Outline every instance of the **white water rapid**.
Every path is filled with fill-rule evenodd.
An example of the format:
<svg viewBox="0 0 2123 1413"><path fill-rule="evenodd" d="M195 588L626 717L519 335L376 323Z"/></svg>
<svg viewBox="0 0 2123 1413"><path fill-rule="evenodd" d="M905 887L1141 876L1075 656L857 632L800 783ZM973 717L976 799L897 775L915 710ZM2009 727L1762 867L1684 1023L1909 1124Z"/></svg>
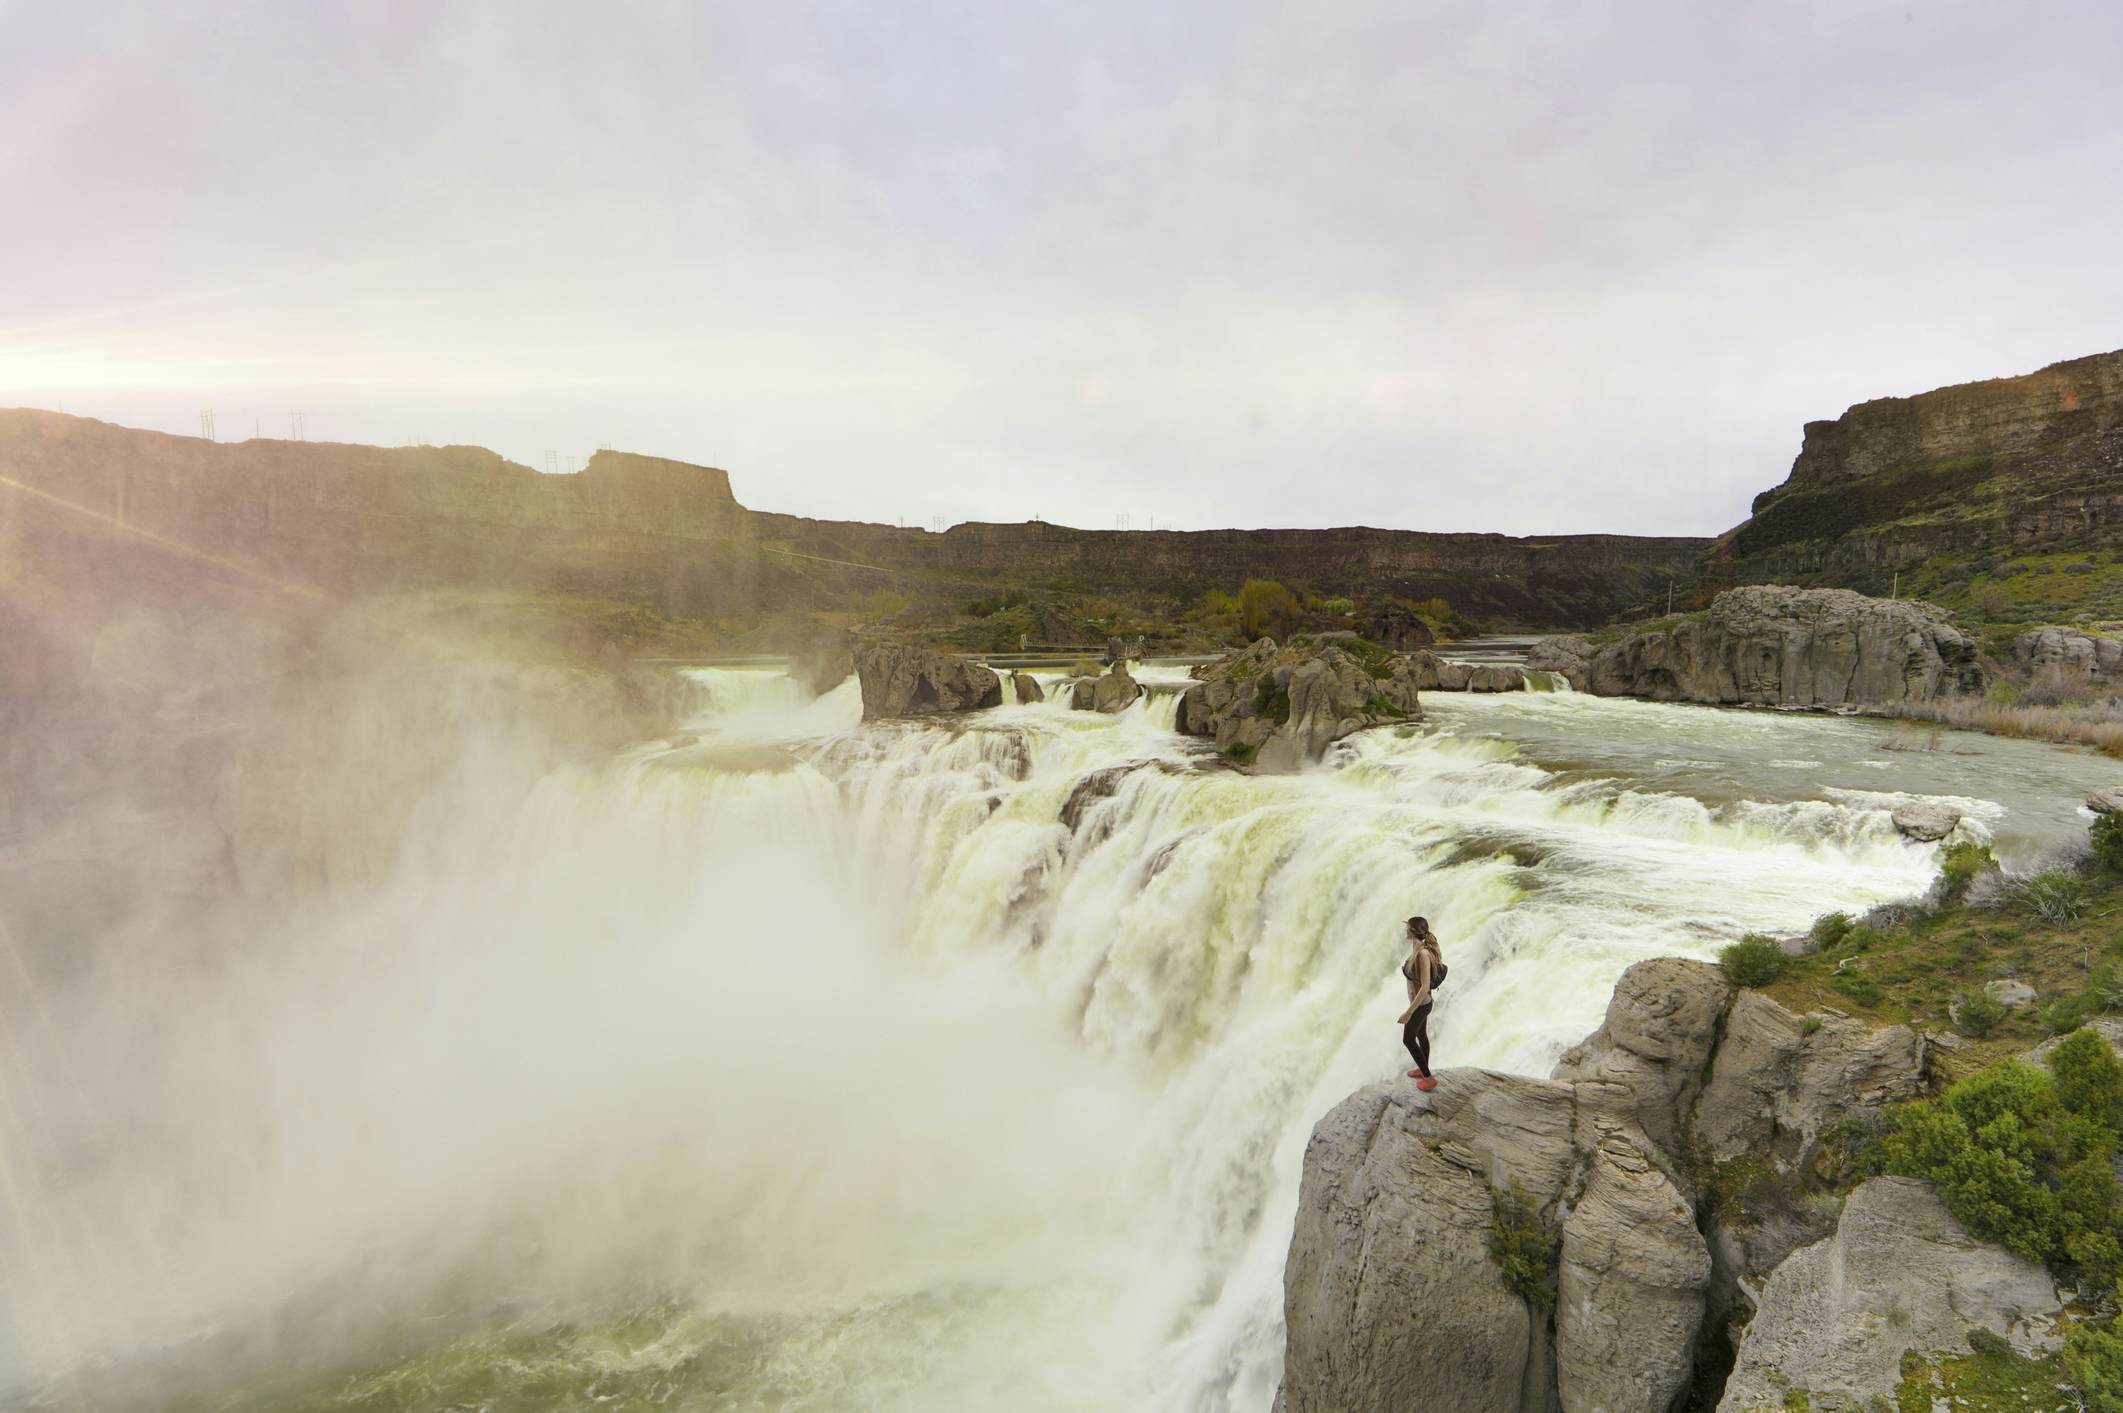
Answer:
<svg viewBox="0 0 2123 1413"><path fill-rule="evenodd" d="M1596 1024L1625 966L1921 892L1937 856L1893 831L1896 773L1857 764L1894 749L1888 726L1540 695L1425 697L1426 726L1360 734L1302 776L1247 777L1173 731L1178 673L1147 670L1153 693L1117 716L1012 704L944 725L862 724L853 682L813 702L769 671L693 672L694 740L553 773L499 834L469 828L416 858L363 905L276 921L281 934L197 965L144 954L41 1000L44 1021L11 1049L14 1082L0 1135L17 1223L0 1225L0 1368L63 1408L95 1368L203 1351L256 1377L212 1407L1267 1410L1280 1375L1281 1271L1307 1133L1353 1087L1399 1073L1400 920L1427 914L1453 967L1433 1022L1438 1061L1537 1073ZM2018 745L1972 739L1952 778L1978 835L2049 824L2021 795ZM292 1377L293 1352L253 1329L274 1328L337 1372ZM1828 780L1847 757L1869 791Z"/></svg>

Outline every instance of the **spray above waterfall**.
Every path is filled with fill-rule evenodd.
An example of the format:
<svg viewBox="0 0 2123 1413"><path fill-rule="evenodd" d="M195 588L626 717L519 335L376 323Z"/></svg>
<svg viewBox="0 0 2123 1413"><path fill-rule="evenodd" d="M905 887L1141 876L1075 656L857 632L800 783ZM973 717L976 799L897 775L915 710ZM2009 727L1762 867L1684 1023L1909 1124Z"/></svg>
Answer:
<svg viewBox="0 0 2123 1413"><path fill-rule="evenodd" d="M678 1397L790 1408L977 1407L1266 1409L1280 1373L1281 1266L1305 1138L1316 1116L1356 1085L1398 1072L1400 920L1422 912L1444 940L1454 982L1433 1023L1439 1062L1538 1072L1596 1024L1616 975L1649 955L1706 955L1746 930L1796 931L1829 906L1858 910L1926 887L1936 851L1905 842L1886 819L1896 782L1864 766L1891 727L1811 718L1753 717L1550 694L1426 699L1428 723L1351 737L1314 772L1251 777L1172 731L1177 675L1145 669L1149 693L1115 716L1071 709L1064 691L942 724L860 723L853 682L813 700L771 672L688 673L688 738L554 771L504 823L472 817L357 901L274 916L249 940L224 935L85 972L43 999L52 1024L15 1040L6 1147L16 1201L50 1220L0 1229L3 1386L83 1387L97 1366L177 1363L281 1327L346 1368L368 1406L422 1407L554 1382L644 1407ZM2006 836L2050 827L2020 788L2015 742L1954 761L1971 828ZM32 1100L65 1091L100 1130L40 1126ZM1799 791L1779 762L1834 761L1851 785ZM282 1406L254 1387L231 1407Z"/></svg>

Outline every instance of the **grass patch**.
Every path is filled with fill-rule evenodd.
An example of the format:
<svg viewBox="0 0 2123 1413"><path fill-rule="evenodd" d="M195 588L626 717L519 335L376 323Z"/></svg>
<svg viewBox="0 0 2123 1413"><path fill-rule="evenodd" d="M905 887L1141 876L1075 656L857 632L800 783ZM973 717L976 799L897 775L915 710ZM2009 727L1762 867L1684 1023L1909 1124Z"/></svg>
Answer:
<svg viewBox="0 0 2123 1413"><path fill-rule="evenodd" d="M1946 1356L1930 1361L1913 1352L1904 1355L1894 1408L1896 1413L1931 1413L1934 1408L1985 1410L2017 1410L2026 1413L2069 1413L2080 1408L2057 1358L2027 1359L2014 1354L1999 1341L1964 1356Z"/></svg>
<svg viewBox="0 0 2123 1413"><path fill-rule="evenodd" d="M1815 924L1819 950L1785 959L1772 980L1752 983L1798 1015L1831 1007L1877 1023L1907 1023L1934 1034L1962 1036L1960 1049L1935 1052L1933 1063L1950 1079L2022 1051L2090 1017L2123 1013L2123 873L2105 868L2071 877L2070 885L2000 886L1986 853L1948 850L1946 884L1934 890L1935 906L1858 924L1832 915ZM1985 982L2017 978L2036 991L2036 1003L1986 1017Z"/></svg>
<svg viewBox="0 0 2123 1413"><path fill-rule="evenodd" d="M1489 1253L1499 1268L1505 1285L1536 1309L1552 1306L1556 1296L1556 1267L1559 1254L1559 1241L1541 1220L1538 1212L1517 1183L1493 1195L1493 1210L1487 1246Z"/></svg>

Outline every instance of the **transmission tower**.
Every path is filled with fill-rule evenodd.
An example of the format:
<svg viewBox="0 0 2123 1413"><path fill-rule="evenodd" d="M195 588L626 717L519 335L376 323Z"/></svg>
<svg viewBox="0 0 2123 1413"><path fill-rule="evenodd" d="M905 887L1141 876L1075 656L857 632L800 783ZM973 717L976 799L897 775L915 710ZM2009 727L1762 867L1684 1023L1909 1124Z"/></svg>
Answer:
<svg viewBox="0 0 2123 1413"><path fill-rule="evenodd" d="M210 441L217 441L215 426L214 413L213 409L202 409L200 413L201 438Z"/></svg>

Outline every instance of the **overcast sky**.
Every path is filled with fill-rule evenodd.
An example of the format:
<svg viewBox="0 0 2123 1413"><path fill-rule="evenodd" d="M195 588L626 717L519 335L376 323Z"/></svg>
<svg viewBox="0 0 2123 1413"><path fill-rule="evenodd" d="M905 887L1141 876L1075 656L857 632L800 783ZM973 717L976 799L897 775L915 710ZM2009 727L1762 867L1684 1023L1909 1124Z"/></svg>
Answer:
<svg viewBox="0 0 2123 1413"><path fill-rule="evenodd" d="M282 433L298 407L314 440L477 442L540 468L610 445L724 466L754 507L885 521L1045 518L1090 526L1373 525L1459 530L1717 533L1788 470L1803 424L1852 404L2123 346L2123 7L2115 4L1287 3L540 4L382 0L134 5L0 0L0 399L189 433L211 405L222 438Z"/></svg>

